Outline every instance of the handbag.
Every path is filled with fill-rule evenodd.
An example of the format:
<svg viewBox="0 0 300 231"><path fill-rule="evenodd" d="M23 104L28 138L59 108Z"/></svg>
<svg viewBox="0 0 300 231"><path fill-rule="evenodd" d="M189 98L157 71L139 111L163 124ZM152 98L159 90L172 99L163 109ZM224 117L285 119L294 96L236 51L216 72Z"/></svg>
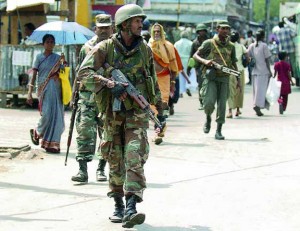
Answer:
<svg viewBox="0 0 300 231"><path fill-rule="evenodd" d="M247 67L249 63L248 62L247 58L245 54L242 54L242 63L243 67Z"/></svg>
<svg viewBox="0 0 300 231"><path fill-rule="evenodd" d="M64 105L68 105L71 100L72 96L72 90L71 85L69 79L70 67L66 67L60 69L59 74L59 78L61 79L62 91L62 101Z"/></svg>
<svg viewBox="0 0 300 231"><path fill-rule="evenodd" d="M266 100L268 101L270 105L272 105L277 102L280 96L281 86L282 82L281 81L277 81L276 79L271 77L269 81L269 82L266 94Z"/></svg>

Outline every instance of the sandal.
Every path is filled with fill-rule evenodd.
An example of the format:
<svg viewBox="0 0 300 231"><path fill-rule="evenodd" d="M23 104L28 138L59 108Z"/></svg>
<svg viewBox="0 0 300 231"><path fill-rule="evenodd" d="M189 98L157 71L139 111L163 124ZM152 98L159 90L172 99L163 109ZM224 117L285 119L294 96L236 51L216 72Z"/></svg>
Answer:
<svg viewBox="0 0 300 231"><path fill-rule="evenodd" d="M235 117L236 116L237 117L242 114L240 111L236 111Z"/></svg>
<svg viewBox="0 0 300 231"><path fill-rule="evenodd" d="M39 139L37 135L35 130L34 129L30 129L30 134L32 142L34 145L39 145Z"/></svg>
<svg viewBox="0 0 300 231"><path fill-rule="evenodd" d="M231 113L227 115L226 118L233 118L233 115Z"/></svg>
<svg viewBox="0 0 300 231"><path fill-rule="evenodd" d="M49 153L60 153L60 149L50 148L45 148L46 152Z"/></svg>

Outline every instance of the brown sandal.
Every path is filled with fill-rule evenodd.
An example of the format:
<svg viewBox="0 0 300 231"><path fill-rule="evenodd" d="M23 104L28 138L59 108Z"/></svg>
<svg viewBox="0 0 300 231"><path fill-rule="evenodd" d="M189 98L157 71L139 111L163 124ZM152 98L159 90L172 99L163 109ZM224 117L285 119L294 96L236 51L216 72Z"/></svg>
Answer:
<svg viewBox="0 0 300 231"><path fill-rule="evenodd" d="M37 135L35 130L34 129L30 129L30 134L32 142L34 145L39 145L39 139Z"/></svg>

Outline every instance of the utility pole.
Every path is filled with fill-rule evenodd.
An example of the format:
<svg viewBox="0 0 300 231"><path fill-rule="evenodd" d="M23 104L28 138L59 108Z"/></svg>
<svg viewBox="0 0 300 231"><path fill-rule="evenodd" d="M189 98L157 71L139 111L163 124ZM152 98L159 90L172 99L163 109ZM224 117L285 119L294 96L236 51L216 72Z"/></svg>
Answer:
<svg viewBox="0 0 300 231"><path fill-rule="evenodd" d="M180 24L179 18L180 16L180 0L178 0L177 13L177 18L176 29L178 29Z"/></svg>
<svg viewBox="0 0 300 231"><path fill-rule="evenodd" d="M265 35L266 43L268 44L269 31L270 25L270 0L265 0Z"/></svg>

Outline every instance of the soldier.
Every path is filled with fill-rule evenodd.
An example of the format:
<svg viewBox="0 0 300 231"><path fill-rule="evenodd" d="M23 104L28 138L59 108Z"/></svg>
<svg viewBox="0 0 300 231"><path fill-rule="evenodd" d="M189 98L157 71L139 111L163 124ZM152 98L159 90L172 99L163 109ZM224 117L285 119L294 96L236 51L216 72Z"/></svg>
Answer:
<svg viewBox="0 0 300 231"><path fill-rule="evenodd" d="M76 122L76 128L78 135L76 139L77 141L77 152L76 159L79 163L79 172L74 176L70 179L75 182L82 183L87 183L88 181L87 162L92 161L95 151L96 146L97 130L98 130L99 137L101 140L101 129L103 123L98 116L99 112L98 113L97 106L95 100L95 94L87 89L83 84L79 84L79 95L77 115ZM80 51L77 69L78 70L87 53L98 43L103 40L107 39L112 33L112 19L110 15L104 14L100 14L95 17L96 21L95 32L95 36L84 44ZM96 171L96 181L106 181L107 178L104 172L106 162L100 154L98 167ZM74 89L76 88L77 80L74 83Z"/></svg>
<svg viewBox="0 0 300 231"><path fill-rule="evenodd" d="M202 44L205 40L209 39L209 37L207 31L207 27L203 24L198 24L196 27L196 33L198 34L197 38L193 41L190 53L190 58L192 58L194 54L197 50ZM200 94L200 90L202 86L203 79L202 74L202 67L201 69L199 65L198 67L195 67L197 79L198 87L198 92L200 104L200 106L199 110L203 110L203 101ZM190 75L190 72L192 67L188 66L187 69L187 74Z"/></svg>
<svg viewBox="0 0 300 231"><path fill-rule="evenodd" d="M204 110L206 115L206 122L204 126L204 133L209 133L211 126L211 114L213 113L215 106L216 101L217 103L217 111L216 115L217 129L214 139L221 140L225 139L221 132L222 126L225 122L226 106L227 99L229 94L229 75L218 70L213 69L213 61L226 66L230 68L234 67L235 70L237 70L235 49L234 44L230 42L230 38L229 35L230 31L230 27L227 21L218 23L217 28L217 34L211 39L204 41L203 43L195 53L193 57L195 60L205 65L206 66L205 70L206 72L201 90L201 96L203 99Z"/></svg>
<svg viewBox="0 0 300 231"><path fill-rule="evenodd" d="M100 145L102 154L108 161L110 166L109 179L110 192L108 192L108 196L114 198L115 204L115 210L113 214L109 219L113 222L118 223L122 222L123 228L131 228L135 225L142 224L145 219L145 214L136 212L136 203L143 202L143 192L146 187L146 183L144 171L144 165L148 159L149 149L149 145L147 137L147 129L149 126L149 117L126 92L125 85L105 79L110 77L113 68L119 69L151 104L159 105L161 101L161 95L158 86L153 62L153 58L151 50L144 41L141 35L143 20L147 17L140 6L133 4L128 4L119 8L115 15L115 22L117 29L117 33L110 38L96 45L86 58L80 68L79 72L79 76L88 87L90 81L94 81L94 84L88 88L97 92L96 98L98 107L103 114L104 127L103 138ZM118 98L121 102L121 111L113 111L113 102L114 98ZM99 75L94 76L100 67L105 68L105 78ZM126 200L126 207L125 212L123 199L124 195ZM162 110L160 106L159 112L162 114Z"/></svg>

